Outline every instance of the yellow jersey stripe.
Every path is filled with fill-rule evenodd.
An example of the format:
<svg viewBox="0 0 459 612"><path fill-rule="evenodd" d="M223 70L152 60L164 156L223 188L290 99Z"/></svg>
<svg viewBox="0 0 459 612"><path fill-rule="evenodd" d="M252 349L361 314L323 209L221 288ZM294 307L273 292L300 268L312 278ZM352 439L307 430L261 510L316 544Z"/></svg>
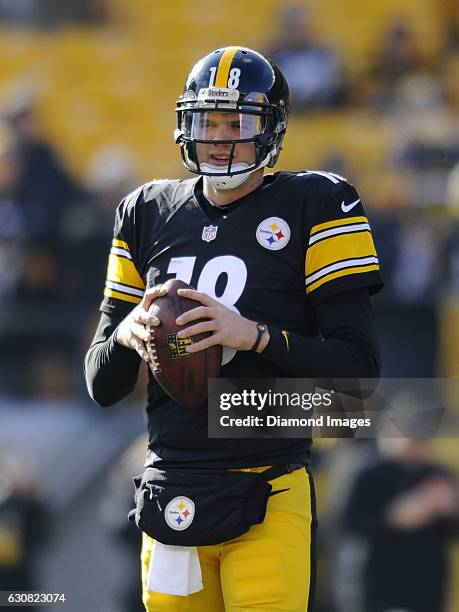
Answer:
<svg viewBox="0 0 459 612"><path fill-rule="evenodd" d="M134 263L130 260L124 257L119 257L118 255L111 253L109 257L107 273L107 280L112 282L121 283L142 289L146 288L143 281L136 269Z"/></svg>
<svg viewBox="0 0 459 612"><path fill-rule="evenodd" d="M239 47L235 46L231 46L233 47L228 47L222 55L219 63L215 81L215 87L222 87L226 88L228 85L228 81L229 73L232 61Z"/></svg>
<svg viewBox="0 0 459 612"><path fill-rule="evenodd" d="M129 246L127 242L117 239L113 239L112 244L112 246L116 247L120 247L125 249L129 251Z"/></svg>
<svg viewBox="0 0 459 612"><path fill-rule="evenodd" d="M356 216L358 217L353 217L336 220L331 221L316 225L312 227L311 231L311 235L323 230L350 224L359 223L368 223L368 219L363 216Z"/></svg>
<svg viewBox="0 0 459 612"><path fill-rule="evenodd" d="M332 280L349 275L370 272L379 270L379 265L373 264L369 265L360 267L348 268L335 272L331 273L320 279L306 288L306 293L309 294L322 285Z"/></svg>
<svg viewBox="0 0 459 612"><path fill-rule="evenodd" d="M130 302L136 304L140 303L142 298L118 292L109 288L105 288L104 292L104 296L110 298L115 298L124 301Z"/></svg>
<svg viewBox="0 0 459 612"><path fill-rule="evenodd" d="M336 262L349 259L372 256L377 256L376 251L371 234L367 231L362 232L341 234L329 237L321 241L314 244L308 248L305 261L305 275L308 276L320 269Z"/></svg>

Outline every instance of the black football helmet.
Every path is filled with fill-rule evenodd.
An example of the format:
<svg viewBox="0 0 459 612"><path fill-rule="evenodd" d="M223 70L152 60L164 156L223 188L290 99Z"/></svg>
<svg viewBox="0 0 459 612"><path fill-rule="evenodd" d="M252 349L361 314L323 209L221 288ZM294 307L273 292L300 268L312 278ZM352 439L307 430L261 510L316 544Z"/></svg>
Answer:
<svg viewBox="0 0 459 612"><path fill-rule="evenodd" d="M251 172L264 166L273 167L278 159L286 130L290 105L290 94L287 82L281 71L269 60L259 53L247 48L233 46L215 50L196 63L189 75L176 107L177 127L174 134L176 143L180 145L183 163L191 172L212 177L226 177L215 183L219 188L230 188L242 183ZM232 145L217 167L199 160L197 144ZM218 140L212 130L212 116L214 112L231 113L231 138ZM253 164L233 163L236 145L253 143L255 150L255 160Z"/></svg>

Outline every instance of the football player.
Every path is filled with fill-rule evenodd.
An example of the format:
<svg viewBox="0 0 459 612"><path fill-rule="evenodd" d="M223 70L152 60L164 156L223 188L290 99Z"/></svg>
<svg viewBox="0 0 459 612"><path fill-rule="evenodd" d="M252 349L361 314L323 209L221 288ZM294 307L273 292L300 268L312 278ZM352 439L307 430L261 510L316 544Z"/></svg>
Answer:
<svg viewBox="0 0 459 612"><path fill-rule="evenodd" d="M99 326L85 360L86 378L90 396L103 407L127 397L135 385L141 360L149 361L146 345L159 321L147 311L167 279L176 277L197 288L180 292L202 305L178 318L184 338L207 330L212 335L192 345L193 353L216 343L224 346L222 377L377 378L379 371L379 348L370 296L383 286L369 224L357 191L342 177L323 171L265 173L277 163L287 125L290 103L289 87L281 71L259 52L236 46L216 50L200 60L191 70L176 108L177 122L175 137L185 166L196 176L183 180L150 181L126 197L118 207ZM206 403L196 410L182 408L162 391L150 374L147 407L149 438L146 466L166 464L261 471L272 465L289 465L289 472L274 481L281 493L270 498L264 522L237 539L217 545L198 548L204 589L186 596L148 591L148 574L153 541L144 534L142 557L143 598L147 610L233 612L246 610L303 612L313 610L315 517L314 488L308 468L311 441L307 439L208 439Z"/></svg>

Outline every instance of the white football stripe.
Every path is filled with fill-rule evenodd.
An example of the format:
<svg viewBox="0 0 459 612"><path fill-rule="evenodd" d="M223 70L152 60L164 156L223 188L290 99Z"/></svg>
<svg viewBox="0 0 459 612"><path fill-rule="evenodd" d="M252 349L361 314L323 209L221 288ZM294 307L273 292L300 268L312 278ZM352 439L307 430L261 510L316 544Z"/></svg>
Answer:
<svg viewBox="0 0 459 612"><path fill-rule="evenodd" d="M310 275L306 278L306 286L331 272L349 267L366 265L373 264L378 264L378 258L374 256L357 259L350 259L330 265L317 272Z"/></svg>
<svg viewBox="0 0 459 612"><path fill-rule="evenodd" d="M115 290L134 295L139 297L143 297L144 293L141 289L137 289L130 286L125 285L110 281L106 280L106 287Z"/></svg>
<svg viewBox="0 0 459 612"><path fill-rule="evenodd" d="M367 230L370 231L370 227L368 223L360 223L356 224L352 224L329 229L321 231L311 237L309 241L309 246L321 239L332 236L351 232Z"/></svg>
<svg viewBox="0 0 459 612"><path fill-rule="evenodd" d="M118 247L112 247L111 249L111 253L115 255L117 255L125 257L129 259L133 259L132 258L129 252L129 251L126 250Z"/></svg>

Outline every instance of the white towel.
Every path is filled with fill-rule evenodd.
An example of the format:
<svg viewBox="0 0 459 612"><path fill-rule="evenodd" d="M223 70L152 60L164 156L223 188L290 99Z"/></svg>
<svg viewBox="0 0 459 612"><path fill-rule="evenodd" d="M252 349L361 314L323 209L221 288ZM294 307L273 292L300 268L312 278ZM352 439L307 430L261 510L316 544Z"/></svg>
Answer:
<svg viewBox="0 0 459 612"><path fill-rule="evenodd" d="M154 540L150 561L147 583L147 590L154 592L185 596L199 591L203 589L202 576L198 553L196 547L188 547L165 545Z"/></svg>

